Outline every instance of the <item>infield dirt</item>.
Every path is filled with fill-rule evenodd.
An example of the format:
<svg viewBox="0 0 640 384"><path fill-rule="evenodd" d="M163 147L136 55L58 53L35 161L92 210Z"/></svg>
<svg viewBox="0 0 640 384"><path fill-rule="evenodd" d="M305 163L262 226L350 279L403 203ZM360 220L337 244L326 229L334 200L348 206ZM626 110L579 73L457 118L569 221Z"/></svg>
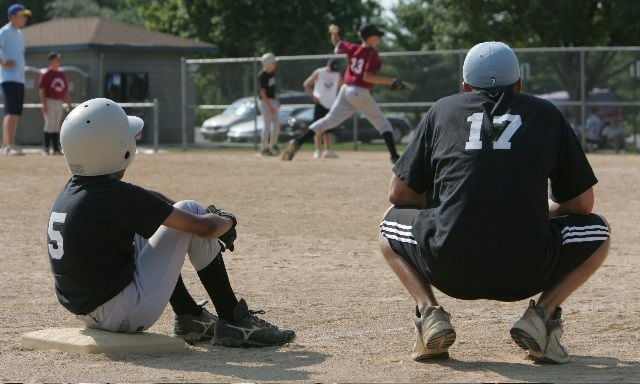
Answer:
<svg viewBox="0 0 640 384"><path fill-rule="evenodd" d="M436 293L449 313L459 336L446 361L414 363L409 356L413 340L412 301L387 266L377 246L378 221L388 206L387 192L391 169L385 152L342 152L339 159L313 160L310 152L302 152L291 162L259 157L250 151L182 151L155 155L138 155L124 180L161 192L177 200L194 199L204 204L214 203L236 214L239 222L236 252L224 254L234 288L255 309L266 309L265 319L297 331L296 341L280 348L230 349L202 343L178 353L153 354L74 355L53 351L31 351L20 349L20 334L44 328L78 326L78 322L56 302L46 248L46 225L51 204L69 175L63 158L34 155L0 158L0 224L0 257L2 276L0 280L0 381L55 382L249 382L262 381L357 382L479 382L502 381L565 382L640 382L640 271L638 226L640 222L640 155L594 155L589 157L598 178L595 211L604 215L613 226L611 253L600 270L563 305L565 324L564 343L572 355L572 362L561 366L533 365L512 341L508 331L526 307L526 301L511 303L455 300ZM188 261L183 268L184 281L197 299L207 297ZM169 307L150 331L169 335L172 317Z"/></svg>

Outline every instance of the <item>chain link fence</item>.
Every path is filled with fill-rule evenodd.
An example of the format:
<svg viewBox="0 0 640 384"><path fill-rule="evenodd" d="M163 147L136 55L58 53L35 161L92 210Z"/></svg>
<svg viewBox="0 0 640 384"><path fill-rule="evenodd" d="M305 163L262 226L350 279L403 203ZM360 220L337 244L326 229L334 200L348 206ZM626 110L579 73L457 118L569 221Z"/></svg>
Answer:
<svg viewBox="0 0 640 384"><path fill-rule="evenodd" d="M626 138L626 148L634 149L640 146L638 135L640 104L640 47L572 47L568 48L531 48L515 49L519 59L525 92L549 99L561 109L585 144L587 133L584 128L589 115L593 113L600 118L602 127L608 126L622 129ZM183 123L183 148L187 148L186 129L196 129L196 144L230 145L236 140L230 136L240 124L244 129L246 146L256 145L261 125L255 106L258 96L256 77L261 68L259 57L231 59L182 59L183 80L182 102L184 123L188 114L194 114L196 127L188 127ZM391 91L388 87L377 85L372 93L386 115L405 118L413 129L432 104L440 98L461 91L462 67L466 50L381 52L383 66L379 74L408 81L413 87L408 91ZM325 65L328 59L345 57L341 55L310 55L306 56L279 56L276 74L278 92L284 104L291 104L283 113L301 113L312 106L310 99L304 97L302 83L316 69ZM353 122L345 122L353 132L351 138L355 144L365 128L355 116ZM193 100L186 100L187 86L194 87ZM283 125L288 124L291 116L282 115L280 120ZM346 60L341 60L341 73L345 70ZM252 135L245 136L249 125L252 129Z"/></svg>

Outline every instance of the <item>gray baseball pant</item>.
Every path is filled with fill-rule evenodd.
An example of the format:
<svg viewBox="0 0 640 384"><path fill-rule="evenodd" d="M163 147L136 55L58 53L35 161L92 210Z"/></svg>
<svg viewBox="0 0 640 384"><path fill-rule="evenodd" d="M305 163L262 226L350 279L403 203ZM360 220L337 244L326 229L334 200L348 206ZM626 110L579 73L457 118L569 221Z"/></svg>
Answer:
<svg viewBox="0 0 640 384"><path fill-rule="evenodd" d="M135 264L133 281L113 298L97 308L88 315L78 315L79 319L89 328L105 329L109 331L126 333L137 332L150 328L161 315L170 299L179 277L187 252L191 263L197 272L209 265L220 252L220 246L216 238L203 238L162 225L148 240L136 234L134 238L135 242ZM206 210L195 201L178 201L174 206L185 211L200 215L206 214Z"/></svg>
<svg viewBox="0 0 640 384"><path fill-rule="evenodd" d="M326 116L313 123L309 128L317 133L322 133L337 126L351 116L356 112L361 112L381 134L392 131L392 127L389 121L385 117L375 100L371 95L368 89L350 84L343 84L331 108Z"/></svg>

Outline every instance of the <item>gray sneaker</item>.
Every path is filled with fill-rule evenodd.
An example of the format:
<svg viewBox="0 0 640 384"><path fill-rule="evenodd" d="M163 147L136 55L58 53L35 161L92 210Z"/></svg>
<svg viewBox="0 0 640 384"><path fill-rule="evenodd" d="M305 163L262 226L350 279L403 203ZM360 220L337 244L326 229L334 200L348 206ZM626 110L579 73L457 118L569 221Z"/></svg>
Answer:
<svg viewBox="0 0 640 384"><path fill-rule="evenodd" d="M547 322L545 317L543 308L536 305L534 300L530 300L529 306L523 315L514 325L510 331L511 336L514 341L519 347L532 353L544 353L544 349L547 343Z"/></svg>
<svg viewBox="0 0 640 384"><path fill-rule="evenodd" d="M230 347L260 347L281 345L291 341L295 336L295 332L291 330L284 330L257 317L256 314L263 314L264 311L250 311L244 299L241 299L234 309L233 314L234 318L233 322L219 319L216 325L215 330L214 344Z"/></svg>
<svg viewBox="0 0 640 384"><path fill-rule="evenodd" d="M204 304L199 304L202 308L202 313L196 317L189 314L176 315L174 319L173 336L183 339L186 343L193 344L204 339L209 339L214 337L215 324L219 321L218 317L212 314L205 309Z"/></svg>
<svg viewBox="0 0 640 384"><path fill-rule="evenodd" d="M426 308L419 318L417 314L414 319L414 324L416 335L416 340L413 347L412 358L417 361L438 358L445 358L449 357L448 348L455 342L456 334L454 329L450 322L450 314L444 311L441 306L431 306Z"/></svg>
<svg viewBox="0 0 640 384"><path fill-rule="evenodd" d="M570 359L569 355L565 348L560 343L560 339L562 335L563 331L561 316L562 311L559 306L555 311L551 318L547 320L546 324L547 330L547 342L545 346L544 352L529 351L529 357L535 361L540 363L559 364L569 363Z"/></svg>
<svg viewBox="0 0 640 384"><path fill-rule="evenodd" d="M282 160L284 160L288 161L292 160L296 152L299 150L300 146L296 140L295 139L291 139L282 153Z"/></svg>

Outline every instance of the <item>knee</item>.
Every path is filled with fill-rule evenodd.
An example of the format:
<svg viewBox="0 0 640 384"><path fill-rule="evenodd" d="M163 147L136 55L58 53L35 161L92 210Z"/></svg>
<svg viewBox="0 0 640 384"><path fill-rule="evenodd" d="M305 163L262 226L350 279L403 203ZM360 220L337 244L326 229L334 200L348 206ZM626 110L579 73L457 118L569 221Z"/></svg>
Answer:
<svg viewBox="0 0 640 384"><path fill-rule="evenodd" d="M195 214L202 215L206 213L205 209L196 201L194 200L182 200L184 201L179 201L174 204L174 207L181 209L181 210Z"/></svg>

